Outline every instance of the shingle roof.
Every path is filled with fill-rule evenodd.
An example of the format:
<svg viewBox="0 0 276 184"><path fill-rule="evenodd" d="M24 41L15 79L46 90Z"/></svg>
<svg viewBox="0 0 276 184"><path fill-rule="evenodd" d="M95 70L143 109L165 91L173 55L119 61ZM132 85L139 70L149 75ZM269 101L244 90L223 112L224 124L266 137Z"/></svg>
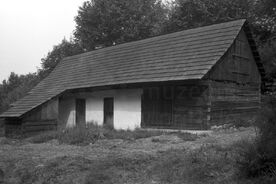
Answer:
<svg viewBox="0 0 276 184"><path fill-rule="evenodd" d="M3 117L18 117L38 106L68 89L100 86L146 82L197 79L201 79L224 54L232 44L245 23L244 19L235 21L208 26L183 31L119 45L97 50L74 56L68 57L62 60L46 79L42 81L25 97L18 101L7 111L0 116Z"/></svg>

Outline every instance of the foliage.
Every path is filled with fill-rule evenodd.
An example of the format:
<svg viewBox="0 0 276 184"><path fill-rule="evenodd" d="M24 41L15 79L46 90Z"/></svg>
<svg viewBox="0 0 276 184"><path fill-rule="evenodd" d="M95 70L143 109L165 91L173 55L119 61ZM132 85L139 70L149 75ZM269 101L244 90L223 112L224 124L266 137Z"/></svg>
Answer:
<svg viewBox="0 0 276 184"><path fill-rule="evenodd" d="M241 151L242 158L239 162L241 172L245 174L248 177L271 176L276 180L276 149L275 151L276 143L276 101L274 97L266 97L265 100L261 116L257 124L256 124L259 130L258 138L253 143L243 144Z"/></svg>
<svg viewBox="0 0 276 184"><path fill-rule="evenodd" d="M76 39L81 45L86 51L93 50L97 47L113 46L111 45L147 38L159 34L163 23L165 19L165 10L160 0L92 0L84 3L82 7L80 7L78 14L75 18L76 24L76 29L74 35Z"/></svg>
<svg viewBox="0 0 276 184"><path fill-rule="evenodd" d="M264 64L266 73L267 73L267 77L268 79L273 78L275 79L276 77L276 51L275 53L276 47L276 40L270 40L264 43L260 46L259 47L259 52L261 56L262 63Z"/></svg>
<svg viewBox="0 0 276 184"><path fill-rule="evenodd" d="M27 93L29 91L38 83L40 79L39 78L35 73L31 74L31 73L24 75L20 75L20 76L12 72L9 77L8 80L3 80L2 84L0 84L0 113L4 111L8 108L10 104L14 103L17 100L25 96Z"/></svg>
<svg viewBox="0 0 276 184"><path fill-rule="evenodd" d="M93 144L96 141L100 139L114 139L133 140L150 137L155 136L161 135L165 132L159 131L150 131L137 129L133 131L127 130L116 130L103 127L91 124L85 127L79 127L69 128L65 130L55 131L51 131L42 133L29 138L27 140L33 143L41 143L49 141L53 139L56 139L61 143L76 145L87 145L91 143Z"/></svg>
<svg viewBox="0 0 276 184"><path fill-rule="evenodd" d="M73 41L72 40L68 41L65 39L63 39L59 44L54 46L52 50L53 51L48 52L47 56L46 57L42 59L42 64L41 62L42 68L39 73L43 78L48 75L63 58L74 55L79 54L83 52L83 50L78 44Z"/></svg>
<svg viewBox="0 0 276 184"><path fill-rule="evenodd" d="M239 1L241 0L182 0L177 0L175 5L170 13L168 24L166 26L166 32L172 32L180 30L188 29L196 27L204 26L216 23L224 22L241 18L245 18L249 17L250 13L248 9L253 6L250 0Z"/></svg>
<svg viewBox="0 0 276 184"><path fill-rule="evenodd" d="M255 24L257 28L258 26L258 31L256 36L259 37L260 40L264 42L264 43L268 41L268 40L275 39L276 27L276 4L275 0L268 0L264 1L258 0L255 5L254 8Z"/></svg>
<svg viewBox="0 0 276 184"><path fill-rule="evenodd" d="M47 142L53 139L57 139L60 143L76 145L86 145L95 143L98 139L115 139L130 140L134 140L151 137L159 136L165 134L175 134L181 139L185 141L192 141L196 140L199 136L189 133L175 132L151 131L139 129L132 130L116 130L91 124L84 127L79 127L69 128L64 130L44 132L26 139L33 143L42 143Z"/></svg>

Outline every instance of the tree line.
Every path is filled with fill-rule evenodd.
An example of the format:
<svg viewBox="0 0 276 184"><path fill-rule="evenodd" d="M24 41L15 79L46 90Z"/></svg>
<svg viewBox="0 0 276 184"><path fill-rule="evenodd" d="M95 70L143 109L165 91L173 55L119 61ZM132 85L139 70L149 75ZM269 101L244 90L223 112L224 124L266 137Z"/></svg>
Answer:
<svg viewBox="0 0 276 184"><path fill-rule="evenodd" d="M65 57L74 55L94 50L98 48L106 47L132 41L138 40L182 30L223 22L244 18L248 20L250 24L267 74L266 78L276 78L276 0L178 0L165 2L161 0L91 0L83 3L79 8L78 13L75 18L76 27L70 40L64 39L53 48L45 57L41 59L41 67L37 72L24 75L19 75L12 72L6 81L4 79L0 85L0 112L6 111L10 104L21 98L40 81L47 76L60 61Z"/></svg>

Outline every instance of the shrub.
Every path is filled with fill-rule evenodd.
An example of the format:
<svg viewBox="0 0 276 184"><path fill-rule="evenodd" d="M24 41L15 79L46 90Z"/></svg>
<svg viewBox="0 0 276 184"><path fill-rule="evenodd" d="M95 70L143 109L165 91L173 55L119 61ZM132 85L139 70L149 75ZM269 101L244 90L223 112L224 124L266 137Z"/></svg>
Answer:
<svg viewBox="0 0 276 184"><path fill-rule="evenodd" d="M100 138L101 138L101 132L102 132L100 127L94 125L90 125L86 127L77 127L65 129L64 131L59 131L57 139L58 139L60 143L72 144L73 145L87 145L96 141Z"/></svg>
<svg viewBox="0 0 276 184"><path fill-rule="evenodd" d="M241 147L242 147L240 154L240 160L238 160L239 166L240 166L240 170L245 176L249 177L268 176L272 176L276 178L276 146L276 101L274 97L265 97L263 102L262 111L256 125L258 129L258 135L256 139L253 143L247 142L249 143L243 143Z"/></svg>
<svg viewBox="0 0 276 184"><path fill-rule="evenodd" d="M138 129L132 130L134 131L128 130L119 130L111 129L108 127L104 127L96 125L92 123L85 126L75 127L57 131L51 131L38 134L27 139L27 141L34 143L40 143L47 142L53 139L57 139L61 143L69 144L74 145L87 145L95 142L100 139L114 139L133 140L158 136L165 134L176 134L180 138L185 141L194 141L198 136L194 134L189 133L177 132L169 132Z"/></svg>
<svg viewBox="0 0 276 184"><path fill-rule="evenodd" d="M44 132L26 139L29 140L27 141L34 143L42 143L47 142L53 139L56 139L61 143L76 145L87 145L91 143L94 143L98 138L99 140L101 132L100 127L94 125L90 125L86 127L77 127L56 131L52 131Z"/></svg>
<svg viewBox="0 0 276 184"><path fill-rule="evenodd" d="M161 131L150 131L138 129L133 130L135 131L127 130L116 130L105 127L98 126L93 124L88 124L87 126L83 127L77 127L56 131L51 131L38 134L27 139L29 142L36 143L40 143L47 142L53 139L56 139L61 143L76 145L87 145L96 141L100 139L113 139L134 140L144 138L161 135L165 133Z"/></svg>

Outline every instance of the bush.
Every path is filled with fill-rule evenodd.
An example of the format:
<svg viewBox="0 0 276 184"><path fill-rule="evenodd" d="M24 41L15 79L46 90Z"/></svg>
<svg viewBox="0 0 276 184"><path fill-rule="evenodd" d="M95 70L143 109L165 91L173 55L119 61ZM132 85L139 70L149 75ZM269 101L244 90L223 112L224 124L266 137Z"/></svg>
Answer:
<svg viewBox="0 0 276 184"><path fill-rule="evenodd" d="M262 111L256 125L258 129L258 134L255 141L253 143L247 142L249 143L243 143L241 147L242 148L240 154L241 158L238 162L240 167L240 170L245 176L250 177L268 176L271 177L276 178L276 119L276 101L274 97L265 97L263 102Z"/></svg>
<svg viewBox="0 0 276 184"><path fill-rule="evenodd" d="M158 136L165 134L176 134L177 136L185 141L194 141L198 136L194 134L188 133L176 132L170 133L172 132L156 131L152 131L140 129L136 129L132 131L130 130L119 130L111 129L107 127L102 127L91 123L84 127L77 127L56 131L52 131L41 133L32 137L28 138L27 141L34 143L42 143L47 142L53 139L57 139L59 143L69 144L74 145L87 145L95 142L100 139L114 139L133 140L151 137Z"/></svg>
<svg viewBox="0 0 276 184"><path fill-rule="evenodd" d="M87 127L79 127L69 128L62 131L59 131L57 139L58 139L60 143L63 143L75 145L87 145L96 141L101 138L102 134L102 130L100 127L93 125L91 125Z"/></svg>
<svg viewBox="0 0 276 184"><path fill-rule="evenodd" d="M101 128L97 126L93 125L94 126L82 127L77 127L56 131L52 131L44 132L26 139L29 140L27 141L34 143L42 143L47 142L54 139L57 139L59 143L62 143L76 145L87 145L91 143L93 143L98 139L100 138L101 130Z"/></svg>
<svg viewBox="0 0 276 184"><path fill-rule="evenodd" d="M40 143L47 142L53 139L56 139L61 143L69 144L74 145L87 145L96 141L100 139L114 139L133 140L150 137L157 136L164 134L164 132L160 131L150 131L138 129L133 130L135 131L127 130L116 130L105 127L98 126L93 124L90 124L85 127L77 127L65 129L64 130L54 131L45 132L38 135L36 135L27 139L29 142L36 143Z"/></svg>

